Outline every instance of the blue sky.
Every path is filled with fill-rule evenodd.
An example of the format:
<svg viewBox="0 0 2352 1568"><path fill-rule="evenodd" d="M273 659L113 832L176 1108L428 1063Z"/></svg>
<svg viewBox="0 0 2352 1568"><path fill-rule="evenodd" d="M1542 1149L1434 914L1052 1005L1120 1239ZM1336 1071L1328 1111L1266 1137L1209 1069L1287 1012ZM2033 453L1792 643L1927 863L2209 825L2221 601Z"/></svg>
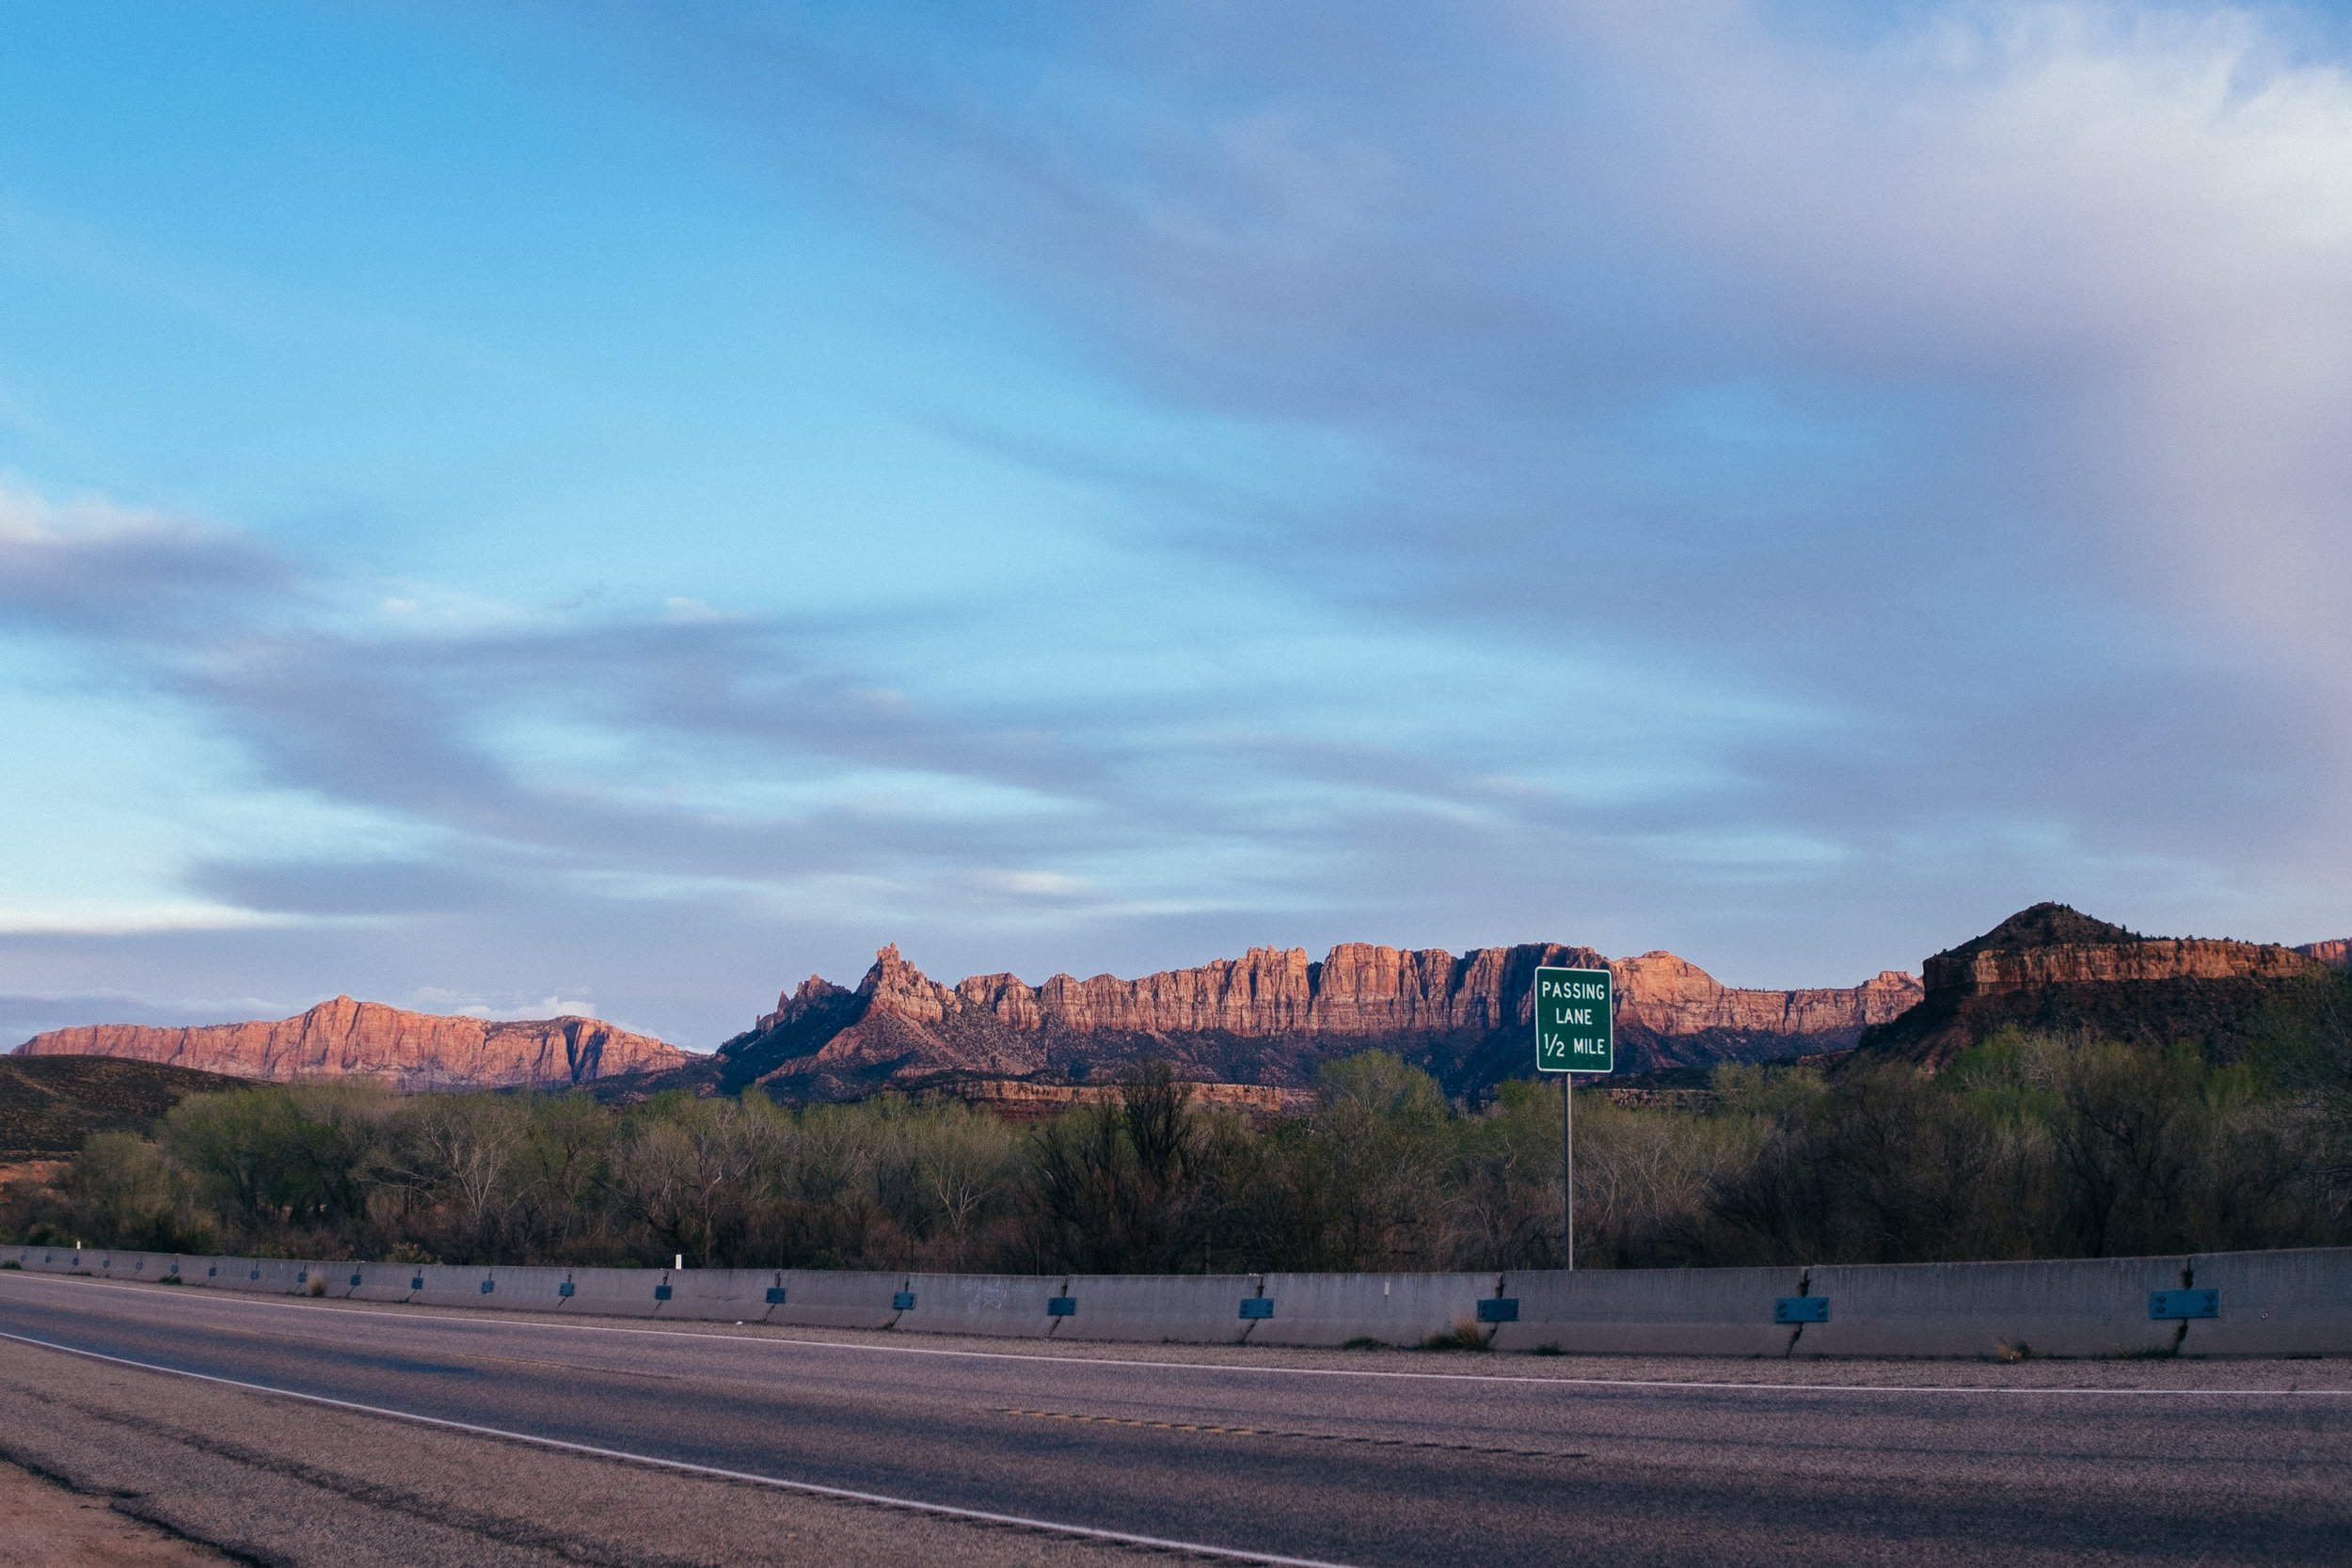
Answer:
<svg viewBox="0 0 2352 1568"><path fill-rule="evenodd" d="M884 941L933 974L1148 972L1270 944L1587 942L1616 954L1671 947L1736 985L1854 984L2054 897L2147 930L2300 942L2352 932L2344 677L2352 578L2352 46L2331 9L2093 6L1139 5L1124 7L392 6L0 6L0 1033L90 1022L280 1016L340 991L442 1011L584 1010L707 1048L811 971L852 980Z"/></svg>

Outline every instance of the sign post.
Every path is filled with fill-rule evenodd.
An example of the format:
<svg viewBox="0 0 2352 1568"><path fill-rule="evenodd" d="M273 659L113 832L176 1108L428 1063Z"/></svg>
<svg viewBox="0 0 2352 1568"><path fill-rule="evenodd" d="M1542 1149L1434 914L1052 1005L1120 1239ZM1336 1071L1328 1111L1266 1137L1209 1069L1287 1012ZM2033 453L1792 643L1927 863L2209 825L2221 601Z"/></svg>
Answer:
<svg viewBox="0 0 2352 1568"><path fill-rule="evenodd" d="M1572 1087L1574 1072L1613 1072L1613 993L1609 970L1540 967L1535 971L1534 1002L1537 1071L1562 1074L1564 1116L1565 1258L1567 1270L1574 1269Z"/></svg>

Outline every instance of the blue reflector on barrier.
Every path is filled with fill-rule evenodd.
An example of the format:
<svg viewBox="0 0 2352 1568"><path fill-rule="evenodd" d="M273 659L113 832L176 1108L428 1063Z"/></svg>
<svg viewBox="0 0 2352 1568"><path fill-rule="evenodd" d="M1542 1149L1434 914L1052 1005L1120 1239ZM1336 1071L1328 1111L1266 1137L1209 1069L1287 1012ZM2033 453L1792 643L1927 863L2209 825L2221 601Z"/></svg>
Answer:
<svg viewBox="0 0 2352 1568"><path fill-rule="evenodd" d="M766 1301L770 1306L785 1304L787 1297L787 1291L785 1288L779 1287L769 1287L766 1291Z"/></svg>
<svg viewBox="0 0 2352 1568"><path fill-rule="evenodd" d="M494 1289L494 1280L485 1278L481 1284L480 1292L485 1294L492 1293Z"/></svg>
<svg viewBox="0 0 2352 1568"><path fill-rule="evenodd" d="M1822 1296L1802 1296L1775 1299L1774 1323L1826 1323L1830 1320L1829 1298Z"/></svg>
<svg viewBox="0 0 2352 1568"><path fill-rule="evenodd" d="M421 1275L412 1277L410 1290L415 1291L421 1291L424 1287L424 1282Z"/></svg>
<svg viewBox="0 0 2352 1568"><path fill-rule="evenodd" d="M2212 1289L2200 1290L2159 1291L2150 1293L2150 1316L2152 1320L2181 1320L2218 1318L2218 1291Z"/></svg>
<svg viewBox="0 0 2352 1568"><path fill-rule="evenodd" d="M298 1271L296 1284L307 1283L308 1279L307 1269Z"/></svg>
<svg viewBox="0 0 2352 1568"><path fill-rule="evenodd" d="M216 1277L218 1271L216 1265L208 1267L208 1277Z"/></svg>
<svg viewBox="0 0 2352 1568"><path fill-rule="evenodd" d="M142 1272L144 1265L143 1259L135 1263L135 1272Z"/></svg>
<svg viewBox="0 0 2352 1568"><path fill-rule="evenodd" d="M1077 1299L1073 1296L1057 1296L1048 1299L1048 1315L1054 1317L1072 1317L1075 1315Z"/></svg>
<svg viewBox="0 0 2352 1568"><path fill-rule="evenodd" d="M559 1296L564 1298L572 1297L575 1292L575 1286L573 1282L567 1281L559 1284Z"/></svg>
<svg viewBox="0 0 2352 1568"><path fill-rule="evenodd" d="M1274 1315L1275 1298L1243 1298L1239 1304L1239 1318L1243 1320L1271 1319Z"/></svg>
<svg viewBox="0 0 2352 1568"><path fill-rule="evenodd" d="M1494 1323L1518 1322L1518 1302L1517 1298L1490 1298L1477 1301L1477 1322Z"/></svg>
<svg viewBox="0 0 2352 1568"><path fill-rule="evenodd" d="M250 1271L249 1277L252 1280L258 1281L261 1276L261 1271L257 1268Z"/></svg>
<svg viewBox="0 0 2352 1568"><path fill-rule="evenodd" d="M913 1309L915 1304L915 1296L914 1292L901 1291L893 1293L893 1310L903 1311Z"/></svg>
<svg viewBox="0 0 2352 1568"><path fill-rule="evenodd" d="M672 1299L672 1287L666 1284L655 1287L654 1294L657 1301L668 1301Z"/></svg>

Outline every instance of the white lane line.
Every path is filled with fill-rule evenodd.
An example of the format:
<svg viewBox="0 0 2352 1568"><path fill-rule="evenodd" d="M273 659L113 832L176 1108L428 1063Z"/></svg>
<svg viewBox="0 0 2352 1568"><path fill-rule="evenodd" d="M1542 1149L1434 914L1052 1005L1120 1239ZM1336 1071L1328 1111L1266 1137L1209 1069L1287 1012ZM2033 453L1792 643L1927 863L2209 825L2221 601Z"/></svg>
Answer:
<svg viewBox="0 0 2352 1568"><path fill-rule="evenodd" d="M116 1365L186 1378L246 1391L552 1449L674 1471L986 1524L1018 1528L1155 1549L1187 1552L1225 1560L1275 1565L1279 1568L1348 1568L1331 1561L1226 1547L954 1506L704 1465L375 1406L140 1361L0 1331L0 1338Z"/></svg>
<svg viewBox="0 0 2352 1568"><path fill-rule="evenodd" d="M421 1307L409 1311L379 1310L385 1304L322 1306L239 1294L211 1294L217 1288L206 1287L207 1294L187 1296L190 1305L257 1307L338 1315L383 1317L504 1329L536 1328L870 1354L1263 1375L1465 1382L1522 1386L1680 1390L1803 1392L1806 1393L2179 1397L2352 1397L2352 1388L2186 1388L1867 1385L1555 1377L1534 1372L1449 1372L1257 1366L945 1349L853 1341L811 1340L779 1336L741 1336L699 1330L638 1328L487 1309ZM25 1274L14 1277L83 1289L93 1288L151 1296L151 1287Z"/></svg>

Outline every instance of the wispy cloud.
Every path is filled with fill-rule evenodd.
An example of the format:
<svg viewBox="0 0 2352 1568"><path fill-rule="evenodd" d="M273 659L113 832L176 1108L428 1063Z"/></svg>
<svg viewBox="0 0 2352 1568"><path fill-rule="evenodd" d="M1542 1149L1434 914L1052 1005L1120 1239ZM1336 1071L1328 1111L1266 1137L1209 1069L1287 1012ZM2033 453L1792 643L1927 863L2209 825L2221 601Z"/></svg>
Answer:
<svg viewBox="0 0 2352 1568"><path fill-rule="evenodd" d="M246 832L172 867L171 897L273 926L121 939L176 974L236 961L350 967L487 1008L583 994L707 1041L786 974L849 969L885 937L937 969L1158 968L1255 942L1587 940L1628 951L1669 945L1748 983L1828 982L1906 962L2039 896L2065 896L2137 926L2306 939L2351 926L2342 670L2351 588L2352 86L2333 44L2266 10L2091 4L1902 7L1832 29L1743 4L1249 8L617 7L560 52L522 24L495 43L618 74L723 132L742 165L920 253L1026 330L1062 401L951 395L911 357L900 416L1025 472L1083 519L1082 546L1038 566L978 526L942 521L976 569L900 588L899 559L820 507L794 525L853 581L662 580L579 593L568 562L527 593L98 499L0 493L0 609L97 670L197 715L267 790L384 828L364 844ZM1097 425L1038 412L1091 401L1120 409Z"/></svg>
<svg viewBox="0 0 2352 1568"><path fill-rule="evenodd" d="M173 641L202 633L190 620L217 622L225 611L244 620L254 605L284 594L292 575L276 554L247 535L89 496L58 500L20 486L0 484L0 608L25 621L132 641Z"/></svg>

